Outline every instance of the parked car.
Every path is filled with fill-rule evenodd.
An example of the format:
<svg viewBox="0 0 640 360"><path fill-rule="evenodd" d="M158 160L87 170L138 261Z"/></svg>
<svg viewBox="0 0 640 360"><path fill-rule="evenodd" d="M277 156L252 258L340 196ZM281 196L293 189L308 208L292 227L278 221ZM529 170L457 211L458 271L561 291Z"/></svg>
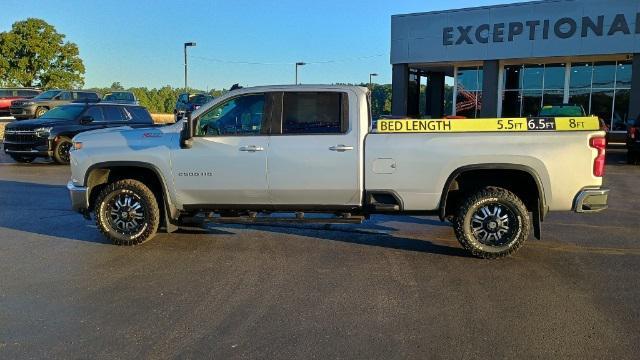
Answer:
<svg viewBox="0 0 640 360"><path fill-rule="evenodd" d="M48 90L31 99L13 101L10 108L10 115L19 120L37 118L42 116L48 111L58 106L70 103L76 100L96 101L100 99L100 95L94 91L72 90Z"/></svg>
<svg viewBox="0 0 640 360"><path fill-rule="evenodd" d="M541 109L539 113L539 117L583 117L587 116L586 112L581 105L573 104L563 104L561 105L549 105L545 106ZM599 122L601 130L606 131L607 133L607 142L608 144L611 136L609 127L602 118L598 117Z"/></svg>
<svg viewBox="0 0 640 360"><path fill-rule="evenodd" d="M191 94L187 93L179 94L174 111L174 114L176 118L176 122L180 120L186 114L194 111L198 109L205 104L214 99L211 95L200 93Z"/></svg>
<svg viewBox="0 0 640 360"><path fill-rule="evenodd" d="M636 120L630 120L627 125L627 136L626 140L627 156L627 162L630 164L637 164L640 160L640 114Z"/></svg>
<svg viewBox="0 0 640 360"><path fill-rule="evenodd" d="M102 101L109 102L113 102L127 104L138 105L139 103L133 92L125 91L116 91L105 94Z"/></svg>
<svg viewBox="0 0 640 360"><path fill-rule="evenodd" d="M100 231L116 245L134 245L152 239L161 224L171 232L199 212L220 214L220 221L261 222L293 220L277 212L297 212L295 221L360 222L372 214L437 215L442 220L451 219L459 243L472 254L484 258L500 258L513 253L525 243L531 232L540 239L541 223L548 211L598 212L607 208L608 189L602 187L605 163L604 132L600 130L596 118L568 118L461 120L413 120L379 119L377 129L370 128L369 91L361 86L270 86L240 89L226 94L196 110L189 119L154 131L124 128L80 134L73 139L71 181L67 184L73 208L88 217L93 212ZM334 214L335 218L305 219L303 211ZM500 132L503 123L508 123L516 131ZM558 135L555 124L572 128Z"/></svg>
<svg viewBox="0 0 640 360"><path fill-rule="evenodd" d="M58 106L36 119L10 123L6 125L4 133L4 151L17 162L28 163L39 157L53 158L58 164L69 164L69 151L72 145L72 138L82 132L110 127L127 126L133 127L148 126L153 126L153 121L146 108L139 106L99 102L101 103L75 103Z"/></svg>
<svg viewBox="0 0 640 360"><path fill-rule="evenodd" d="M35 88L0 88L0 116L6 116L10 115L10 108L12 101L24 99L30 99L36 96L42 91Z"/></svg>

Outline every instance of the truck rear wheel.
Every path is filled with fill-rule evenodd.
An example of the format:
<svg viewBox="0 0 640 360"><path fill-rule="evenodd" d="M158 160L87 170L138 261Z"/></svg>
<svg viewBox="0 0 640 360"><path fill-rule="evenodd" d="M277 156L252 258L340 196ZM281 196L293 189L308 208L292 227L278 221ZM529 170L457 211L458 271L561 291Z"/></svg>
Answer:
<svg viewBox="0 0 640 360"><path fill-rule="evenodd" d="M140 181L128 179L114 182L105 187L98 196L95 207L96 224L100 231L116 245L135 245L140 244L154 237L158 229L160 221L160 213L157 200L151 190Z"/></svg>
<svg viewBox="0 0 640 360"><path fill-rule="evenodd" d="M530 233L530 221L528 212L522 201L514 194L506 189L495 187L487 187L469 196L460 207L454 221L454 230L458 240L464 248L468 250L475 256L487 259L494 259L508 256L518 250L528 238Z"/></svg>

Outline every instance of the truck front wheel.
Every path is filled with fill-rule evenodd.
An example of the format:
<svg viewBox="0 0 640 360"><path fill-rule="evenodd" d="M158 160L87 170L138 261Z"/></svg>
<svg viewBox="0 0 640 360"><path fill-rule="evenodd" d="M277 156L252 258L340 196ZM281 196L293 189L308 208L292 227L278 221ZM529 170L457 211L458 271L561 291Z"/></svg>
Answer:
<svg viewBox="0 0 640 360"><path fill-rule="evenodd" d="M135 245L140 244L154 237L158 229L160 221L160 213L157 200L151 190L141 182L136 180L127 179L114 182L105 187L97 197L95 208L96 224L100 231L116 245Z"/></svg>
<svg viewBox="0 0 640 360"><path fill-rule="evenodd" d="M495 187L486 187L468 197L459 209L454 221L454 229L458 240L464 248L468 250L475 256L487 259L493 259L505 257L513 253L521 247L528 238L530 233L530 223L528 211L522 201L514 194L506 189Z"/></svg>

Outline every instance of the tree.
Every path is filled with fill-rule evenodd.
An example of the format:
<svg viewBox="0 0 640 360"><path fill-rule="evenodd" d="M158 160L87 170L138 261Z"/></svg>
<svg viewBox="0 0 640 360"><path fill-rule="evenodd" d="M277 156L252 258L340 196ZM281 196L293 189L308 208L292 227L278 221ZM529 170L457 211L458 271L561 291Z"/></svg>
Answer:
<svg viewBox="0 0 640 360"><path fill-rule="evenodd" d="M0 86L37 86L45 89L52 88L77 88L83 86L85 69L84 65L79 56L79 50L76 44L64 41L66 36L57 32L54 27L41 19L30 18L26 20L14 23L10 31L0 33Z"/></svg>
<svg viewBox="0 0 640 360"><path fill-rule="evenodd" d="M110 87L111 90L118 91L123 91L124 89L120 82L113 82L111 86Z"/></svg>

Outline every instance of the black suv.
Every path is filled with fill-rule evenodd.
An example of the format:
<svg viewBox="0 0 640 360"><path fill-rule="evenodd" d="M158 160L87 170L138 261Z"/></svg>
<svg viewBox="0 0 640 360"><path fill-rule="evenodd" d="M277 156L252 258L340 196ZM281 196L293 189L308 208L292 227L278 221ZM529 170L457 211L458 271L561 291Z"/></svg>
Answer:
<svg viewBox="0 0 640 360"><path fill-rule="evenodd" d="M174 109L175 121L179 121L185 115L196 110L208 102L214 99L211 95L206 94L202 93L191 94L187 93L181 93L178 98Z"/></svg>
<svg viewBox="0 0 640 360"><path fill-rule="evenodd" d="M42 157L53 158L57 164L69 164L69 151L72 146L72 139L77 133L110 127L126 126L139 127L153 126L153 121L147 109L141 106L112 103L72 103L54 108L37 119L9 123L5 128L4 137L4 151L16 161L26 163L32 162L36 157Z"/></svg>

